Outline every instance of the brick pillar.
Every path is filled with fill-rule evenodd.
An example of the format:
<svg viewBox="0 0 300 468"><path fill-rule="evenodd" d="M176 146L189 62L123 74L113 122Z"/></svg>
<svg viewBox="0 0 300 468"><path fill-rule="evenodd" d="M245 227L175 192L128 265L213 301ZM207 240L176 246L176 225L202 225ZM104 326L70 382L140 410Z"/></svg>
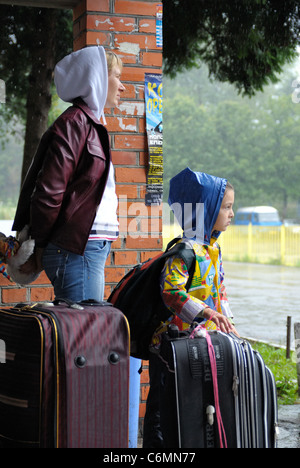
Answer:
<svg viewBox="0 0 300 468"><path fill-rule="evenodd" d="M102 45L108 50L112 50L121 57L124 65L122 76L122 81L126 88L119 108L107 114L107 127L111 137L112 157L115 169L117 192L119 199L120 238L113 245L112 252L106 266L106 298L113 286L128 270L133 265L155 255L162 247L162 206L146 207L144 202L145 196L148 157L147 138L145 126L144 82L146 73L161 73L162 63L162 49L156 47L156 21L157 1L117 0L84 0L74 10L74 50L91 45Z"/></svg>
<svg viewBox="0 0 300 468"><path fill-rule="evenodd" d="M106 266L106 296L107 298L114 284L120 280L130 267L155 255L162 249L162 206L145 207L146 180L148 165L148 153L145 114L145 100L144 91L145 73L161 74L162 68L162 49L156 46L156 17L158 1L120 0L85 0L74 9L74 50L93 45L102 45L108 50L112 50L121 57L124 65L122 76L122 81L126 88L120 107L107 115L107 126L111 139L112 157L115 169L117 192L119 199L120 238L112 245L112 252ZM141 376L140 429L142 429L149 384L147 362L144 362L144 369Z"/></svg>

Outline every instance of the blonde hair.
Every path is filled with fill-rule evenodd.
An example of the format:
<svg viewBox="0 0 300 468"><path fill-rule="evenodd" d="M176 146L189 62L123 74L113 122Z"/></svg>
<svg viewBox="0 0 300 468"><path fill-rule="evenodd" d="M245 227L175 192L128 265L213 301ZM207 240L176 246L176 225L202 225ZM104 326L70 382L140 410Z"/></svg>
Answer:
<svg viewBox="0 0 300 468"><path fill-rule="evenodd" d="M234 188L232 184L228 181L227 180L226 189L225 187L225 192L228 190L233 190L234 192Z"/></svg>
<svg viewBox="0 0 300 468"><path fill-rule="evenodd" d="M123 64L121 58L116 54L115 53L110 51L106 51L107 64L108 68L108 72L109 74L114 66L118 66L122 72Z"/></svg>

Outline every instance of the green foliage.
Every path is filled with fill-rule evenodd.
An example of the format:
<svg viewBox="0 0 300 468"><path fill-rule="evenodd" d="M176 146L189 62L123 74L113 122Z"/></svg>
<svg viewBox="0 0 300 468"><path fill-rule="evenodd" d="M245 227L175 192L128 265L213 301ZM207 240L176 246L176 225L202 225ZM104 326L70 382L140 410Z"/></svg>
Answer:
<svg viewBox="0 0 300 468"><path fill-rule="evenodd" d="M42 55L42 44L39 44L39 34L40 30L43 26L41 16L41 9L33 7L23 7L7 5L0 5L0 76L6 82L6 105L1 108L1 113L5 113L6 118L17 115L19 119L25 121L26 115L26 103L29 86L29 80L36 79L30 75L33 63L34 52L40 46ZM72 10L60 10L57 16L56 38L57 44L55 61L60 60L63 56L72 51ZM40 59L42 63L42 57Z"/></svg>
<svg viewBox="0 0 300 468"><path fill-rule="evenodd" d="M291 203L295 206L299 198L300 163L300 105L292 101L292 94L294 90L291 85L297 74L296 68L293 72L287 70L279 85L267 87L265 91L250 99L239 96L232 86L215 81L209 82L207 69L203 66L180 75L174 79L164 79L164 156L166 181L187 166L196 171L203 171L229 179L236 189L236 207L263 204L274 205L280 209L282 216L286 217L288 208Z"/></svg>
<svg viewBox="0 0 300 468"><path fill-rule="evenodd" d="M31 93L31 102L28 97L30 84L36 89L35 101L39 110L36 122L40 122L45 107L47 116L50 97L45 80L39 79L38 73L32 70L41 70L46 67L47 77L52 76L52 66L64 56L72 51L73 40L72 35L73 24L72 17L72 10L54 10L6 5L0 5L0 79L5 82L6 92L6 102L0 104L0 200L6 205L11 200L16 200L19 192L23 160L24 140L27 113L27 109L31 109L33 99ZM50 33L45 26L50 10L57 20L54 24L54 34ZM57 103L55 99L53 108L50 112L49 121L53 121L57 115L55 110ZM39 131L37 123L30 125L35 130L37 142L39 139ZM49 47L47 38L55 39L53 47ZM28 154L32 159L35 149ZM34 132L29 135L34 137Z"/></svg>
<svg viewBox="0 0 300 468"><path fill-rule="evenodd" d="M52 99L52 103L51 108L49 112L48 119L48 126L50 126L59 116L66 109L70 106L70 103L67 103L61 100L58 96L55 90L53 90Z"/></svg>
<svg viewBox="0 0 300 468"><path fill-rule="evenodd" d="M10 208L7 212L7 207L16 206L16 203L20 187L22 162L23 156L23 150L22 135L19 134L23 129L17 124L19 137L9 138L6 143L1 149L0 166L0 219L12 219L7 215L12 211Z"/></svg>
<svg viewBox="0 0 300 468"><path fill-rule="evenodd" d="M296 48L299 43L299 2L292 0L281 2L250 0L228 0L218 1L196 0L164 0L164 73L174 76L185 69L197 67L200 61L208 66L210 75L219 81L233 83L239 92L251 96L268 84L277 82L277 76L282 70L283 65L294 59L296 55Z"/></svg>
<svg viewBox="0 0 300 468"><path fill-rule="evenodd" d="M268 345L259 343L255 343L252 347L261 354L266 364L270 369L273 372L276 383L278 399L279 404L289 405L294 404L298 397L297 392L298 390L296 365L294 359L294 353L292 359L288 360L286 358L286 351L283 349L278 349Z"/></svg>
<svg viewBox="0 0 300 468"><path fill-rule="evenodd" d="M48 73L52 74L48 53L53 55L53 64L72 51L72 10L54 10L57 18L54 37L56 45L53 49L45 46L43 39L48 37L44 30L43 32L47 9L24 7L9 5L0 5L0 78L5 82L6 90L6 104L0 104L0 141L5 144L11 136L15 137L20 124L25 126L26 122L29 90L31 82L39 91L42 104L42 97L47 95L44 82L40 82L33 70L37 69L36 62L38 60L39 67L50 67Z"/></svg>

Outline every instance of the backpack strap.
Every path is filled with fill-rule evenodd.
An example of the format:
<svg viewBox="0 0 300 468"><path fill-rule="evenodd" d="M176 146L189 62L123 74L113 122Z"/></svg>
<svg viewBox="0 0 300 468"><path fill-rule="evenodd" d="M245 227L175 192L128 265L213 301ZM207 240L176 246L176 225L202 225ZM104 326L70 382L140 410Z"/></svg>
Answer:
<svg viewBox="0 0 300 468"><path fill-rule="evenodd" d="M192 281L195 269L196 260L196 256L193 248L191 244L184 242L177 243L183 238L177 237L168 243L164 256L166 257L175 256L175 255L179 257L183 260L187 267L189 275L189 278L186 285L187 292L191 286Z"/></svg>
<svg viewBox="0 0 300 468"><path fill-rule="evenodd" d="M170 250L174 245L175 244L180 240L183 238L180 236L177 237L172 240L167 244L166 251Z"/></svg>

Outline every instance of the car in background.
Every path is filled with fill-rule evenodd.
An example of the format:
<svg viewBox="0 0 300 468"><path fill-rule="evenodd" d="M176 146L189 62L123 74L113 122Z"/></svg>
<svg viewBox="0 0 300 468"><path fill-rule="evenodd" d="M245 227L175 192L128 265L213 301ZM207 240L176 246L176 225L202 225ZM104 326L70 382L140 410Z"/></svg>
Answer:
<svg viewBox="0 0 300 468"><path fill-rule="evenodd" d="M283 223L284 225L291 233L299 235L300 233L300 221L296 219L285 219Z"/></svg>
<svg viewBox="0 0 300 468"><path fill-rule="evenodd" d="M252 207L247 207L238 209L235 215L234 224L237 225L249 225L250 223L255 226L282 226L278 210L273 207L269 206L254 206Z"/></svg>

